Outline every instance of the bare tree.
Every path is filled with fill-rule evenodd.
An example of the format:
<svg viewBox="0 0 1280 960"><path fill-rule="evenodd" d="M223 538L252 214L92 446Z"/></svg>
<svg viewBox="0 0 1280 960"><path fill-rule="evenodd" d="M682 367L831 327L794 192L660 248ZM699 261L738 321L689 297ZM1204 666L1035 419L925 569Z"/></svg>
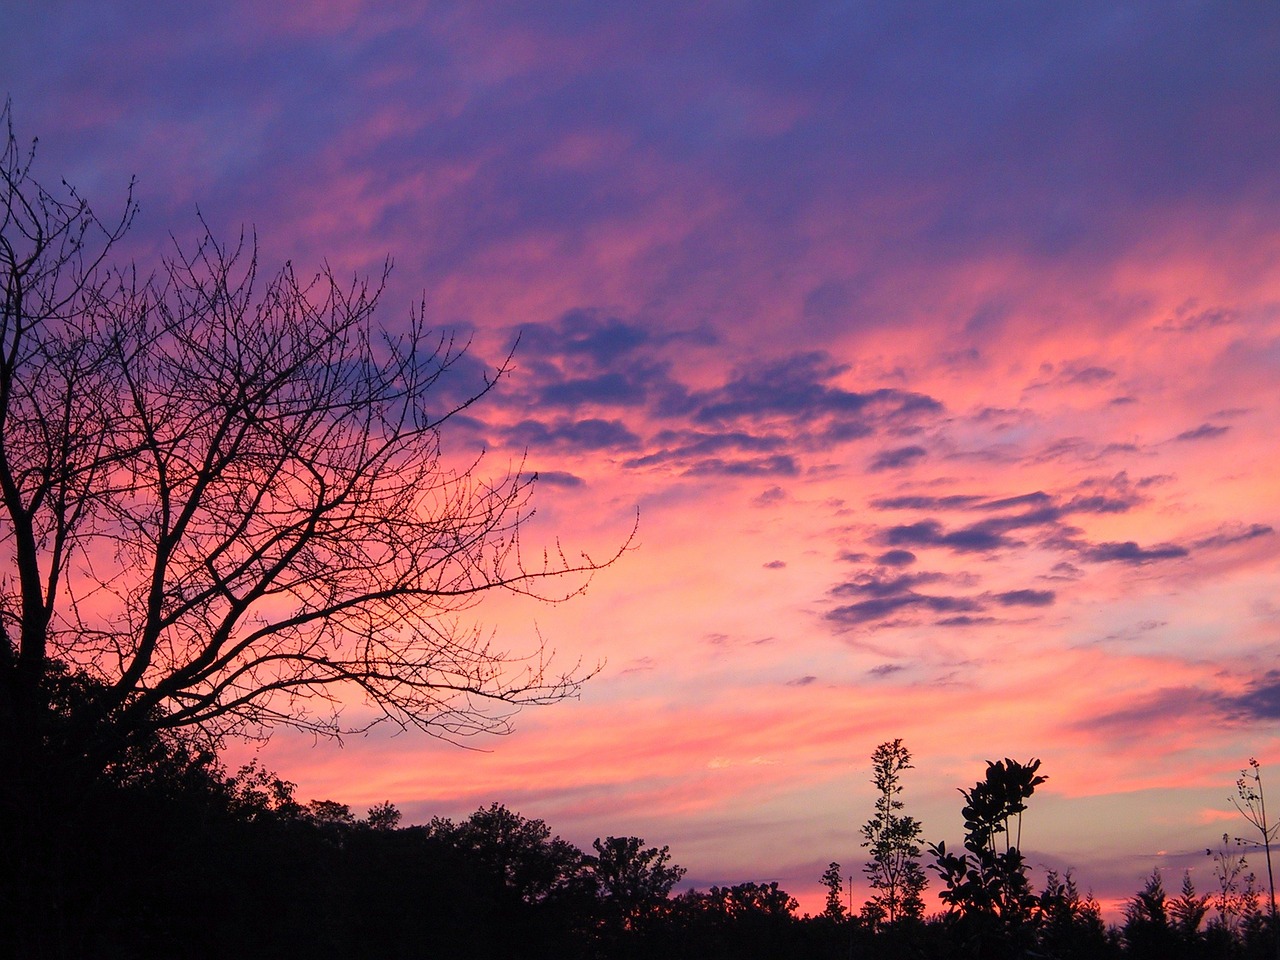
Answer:
<svg viewBox="0 0 1280 960"><path fill-rule="evenodd" d="M417 310L399 336L382 332L372 319L386 280L343 282L328 267L306 281L288 264L264 281L253 238L225 247L210 235L174 253L153 275L109 262L134 213L131 187L119 219L101 220L70 186L49 191L30 174L34 150L19 148L7 106L0 114L7 131L0 167L0 734L14 761L28 760L48 725L58 675L88 678L79 713L83 728L119 739L158 729L197 729L216 736L286 725L330 735L344 732L340 704L364 698L357 727L384 721L450 738L506 729L514 708L571 696L588 671L555 669L540 638L531 653L512 653L458 616L494 590L558 601L581 591L594 572L614 561L544 549L531 558L521 549L533 481L517 467L492 482L480 475L478 459L452 465L440 448L441 427L487 394L507 371L510 359L460 394L455 387L467 345L429 335Z"/></svg>
<svg viewBox="0 0 1280 960"><path fill-rule="evenodd" d="M1261 778L1261 765L1256 758L1250 757L1248 770L1242 770L1237 782L1237 797L1230 798L1237 811L1257 832L1267 865L1268 893L1268 912L1276 957L1280 959L1280 922L1277 918L1277 906L1272 858L1272 845L1276 840L1280 824L1269 819L1265 804L1265 795ZM1241 842L1248 843L1254 842L1249 838L1238 838Z"/></svg>

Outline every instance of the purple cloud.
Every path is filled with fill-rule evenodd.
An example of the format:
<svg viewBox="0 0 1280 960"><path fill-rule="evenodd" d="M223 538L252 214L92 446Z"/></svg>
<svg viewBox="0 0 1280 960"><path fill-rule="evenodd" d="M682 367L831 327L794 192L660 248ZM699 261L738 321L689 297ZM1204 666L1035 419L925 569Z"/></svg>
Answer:
<svg viewBox="0 0 1280 960"><path fill-rule="evenodd" d="M895 469L899 469L912 465L927 456L927 451L922 446L912 445L879 451L870 463L868 468L873 472L878 472Z"/></svg>
<svg viewBox="0 0 1280 960"><path fill-rule="evenodd" d="M947 532L938 521L929 519L910 524L891 526L882 531L878 539L890 547L918 547L935 546L944 547L956 552L989 552L999 547L1011 545L1012 541L1000 532L978 525Z"/></svg>
<svg viewBox="0 0 1280 960"><path fill-rule="evenodd" d="M917 558L915 554L907 550L901 549L895 549L884 552L876 557L876 562L884 566L903 567L907 566L915 562Z"/></svg>
<svg viewBox="0 0 1280 960"><path fill-rule="evenodd" d="M1184 547L1174 544L1162 544L1146 548L1142 547L1134 541L1109 542L1083 547L1080 551L1081 559L1093 562L1116 562L1139 565L1157 561L1181 558L1189 555L1189 551Z"/></svg>
<svg viewBox="0 0 1280 960"><path fill-rule="evenodd" d="M1197 427L1180 433L1174 437L1175 441L1183 442L1213 439L1222 436L1229 431L1230 427L1204 423Z"/></svg>
<svg viewBox="0 0 1280 960"><path fill-rule="evenodd" d="M993 599L1002 606L1020 606L1043 607L1052 605L1055 600L1055 592L1047 590L1020 589L994 594Z"/></svg>

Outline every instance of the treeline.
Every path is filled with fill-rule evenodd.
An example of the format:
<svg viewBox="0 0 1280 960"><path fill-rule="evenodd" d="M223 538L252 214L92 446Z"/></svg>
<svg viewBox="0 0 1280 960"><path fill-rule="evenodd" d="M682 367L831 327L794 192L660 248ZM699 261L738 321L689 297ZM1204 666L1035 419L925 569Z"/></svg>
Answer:
<svg viewBox="0 0 1280 960"><path fill-rule="evenodd" d="M300 803L293 785L254 765L229 776L213 756L187 743L156 738L101 774L82 779L70 768L48 772L67 781L43 784L42 794L57 800L6 819L4 881L0 896L0 941L18 957L216 957L453 958L758 957L788 955L809 933L796 916L797 902L775 885L746 884L672 896L685 870L671 863L669 851L631 837L600 837L588 853L554 835L544 821L525 818L496 803L459 822L437 818L424 825L404 826L394 804L378 804L359 817L347 805L329 800ZM819 937L835 930L813 927Z"/></svg>
<svg viewBox="0 0 1280 960"><path fill-rule="evenodd" d="M936 844L932 851L946 912L926 916L918 897L923 879L908 844L897 866L896 902L882 882L859 912L844 908L837 863L823 876L831 894L822 915L798 916L798 902L775 884L750 883L675 893L685 870L672 863L669 851L633 837L603 837L587 852L554 835L548 825L493 804L458 822L442 819L408 827L390 802L371 807L362 817L338 801L298 802L293 785L253 765L231 775L209 754L181 741L155 738L100 775L57 793L63 800L27 816L24 841L10 848L3 897L4 940L20 956L110 957L587 958L958 958L1271 958L1276 956L1274 929L1256 899L1226 910L1185 882L1179 894L1169 895L1156 873L1131 900L1123 925L1104 925L1097 903L1068 876L1052 874L1034 890L1016 844L1016 820L1040 777L1035 765L1001 761L965 796L966 840L962 855ZM872 857L866 868L874 882L887 830L909 840L897 792L888 789L866 834ZM891 755L881 770L903 769Z"/></svg>

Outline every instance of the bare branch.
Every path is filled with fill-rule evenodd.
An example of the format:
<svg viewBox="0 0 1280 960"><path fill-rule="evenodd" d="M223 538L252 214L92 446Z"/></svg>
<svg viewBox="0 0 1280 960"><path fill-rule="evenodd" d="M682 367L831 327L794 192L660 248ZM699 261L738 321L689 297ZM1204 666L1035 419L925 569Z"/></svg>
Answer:
<svg viewBox="0 0 1280 960"><path fill-rule="evenodd" d="M441 431L498 385L510 370L510 355L465 393L453 386L469 345L429 331L416 311L401 334L390 335L374 322L390 265L375 279L340 280L328 266L304 281L289 263L267 276L252 233L222 246L207 228L192 247L177 243L155 275L109 265L108 255L134 214L131 194L119 221L105 226L70 187L59 198L37 184L11 132L0 165L0 546L0 689L7 723L23 683L34 691L40 673L58 657L99 683L98 714L126 728L196 726L213 735L288 725L330 735L387 721L449 737L507 730L514 709L573 696L590 671L577 664L558 672L541 637L528 653L512 652L458 619L488 593L501 590L554 602L572 597L631 546L634 529L606 559L566 555L559 544L527 555L522 538L532 514L533 485L520 463L487 479L483 457L458 463L442 451ZM340 709L354 700L367 705L354 724L344 725ZM21 661L36 667L25 681L18 676Z"/></svg>

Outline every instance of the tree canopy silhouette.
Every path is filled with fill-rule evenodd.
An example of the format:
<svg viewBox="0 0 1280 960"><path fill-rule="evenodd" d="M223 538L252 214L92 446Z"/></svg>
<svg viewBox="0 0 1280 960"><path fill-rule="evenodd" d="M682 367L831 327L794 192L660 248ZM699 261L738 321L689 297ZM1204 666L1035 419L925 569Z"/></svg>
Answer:
<svg viewBox="0 0 1280 960"><path fill-rule="evenodd" d="M454 464L441 452L441 428L478 401L508 372L510 359L466 385L467 345L427 332L420 309L393 335L373 320L387 278L342 280L327 266L306 280L288 264L265 277L253 238L221 245L204 223L201 240L175 249L154 273L111 261L135 214L131 185L119 217L105 221L68 185L49 190L32 173L33 148L19 146L6 104L0 172L0 730L6 770L29 772L41 764L57 697L51 677L84 675L69 736L78 755L101 765L133 738L160 729L198 729L215 737L288 725L323 734L343 733L342 704L364 700L355 728L385 721L451 738L505 729L515 705L557 701L573 693L585 675L580 665L556 670L541 639L526 653L513 653L458 617L486 594L504 590L554 600L574 595L622 550L601 561L551 548L528 556L522 546L534 479L516 466L494 480L481 476L479 458Z"/></svg>

